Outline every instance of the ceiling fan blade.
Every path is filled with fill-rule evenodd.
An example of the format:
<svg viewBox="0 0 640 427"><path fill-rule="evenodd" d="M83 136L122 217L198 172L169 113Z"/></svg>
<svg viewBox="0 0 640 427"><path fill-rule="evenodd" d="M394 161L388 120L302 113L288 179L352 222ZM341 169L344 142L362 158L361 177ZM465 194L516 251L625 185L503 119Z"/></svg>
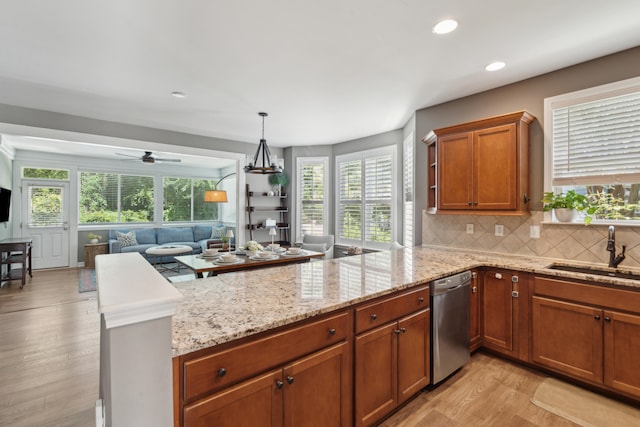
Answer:
<svg viewBox="0 0 640 427"><path fill-rule="evenodd" d="M181 159L165 158L155 158L156 161L163 162L177 162L175 163L181 162Z"/></svg>
<svg viewBox="0 0 640 427"><path fill-rule="evenodd" d="M127 157L131 159L136 159L136 160L140 159L140 156L133 155L121 153L114 153L117 155Z"/></svg>

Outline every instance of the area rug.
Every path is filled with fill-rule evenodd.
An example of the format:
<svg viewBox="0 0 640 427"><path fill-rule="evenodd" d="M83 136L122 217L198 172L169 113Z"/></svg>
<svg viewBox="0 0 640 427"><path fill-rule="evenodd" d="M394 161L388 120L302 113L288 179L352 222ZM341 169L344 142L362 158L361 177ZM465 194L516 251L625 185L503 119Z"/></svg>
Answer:
<svg viewBox="0 0 640 427"><path fill-rule="evenodd" d="M589 427L600 426L640 426L640 410L589 391L552 378L546 378L537 388L530 401L535 405L566 419L581 426Z"/></svg>
<svg viewBox="0 0 640 427"><path fill-rule="evenodd" d="M96 291L96 284L95 269L89 268L83 268L79 270L79 278L78 287L79 293L87 292Z"/></svg>

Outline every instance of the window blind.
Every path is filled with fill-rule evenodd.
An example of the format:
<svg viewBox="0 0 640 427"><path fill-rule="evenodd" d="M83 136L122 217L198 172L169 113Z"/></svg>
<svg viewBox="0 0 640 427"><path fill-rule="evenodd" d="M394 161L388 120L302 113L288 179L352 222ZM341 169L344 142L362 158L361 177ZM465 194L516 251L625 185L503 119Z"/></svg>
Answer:
<svg viewBox="0 0 640 427"><path fill-rule="evenodd" d="M337 225L338 243L349 245L360 245L364 247L385 247L393 240L395 232L395 224L393 200L392 194L394 187L394 146L386 148L340 156L336 159L338 175L338 188Z"/></svg>
<svg viewBox="0 0 640 427"><path fill-rule="evenodd" d="M323 235L326 234L326 206L325 201L326 175L325 171L328 160L325 158L320 159L299 159L298 169L299 195L299 211L298 230L303 234Z"/></svg>
<svg viewBox="0 0 640 427"><path fill-rule="evenodd" d="M552 113L553 139L552 186L583 184L605 184L615 182L640 182L640 90L636 92L553 108Z"/></svg>
<svg viewBox="0 0 640 427"><path fill-rule="evenodd" d="M79 172L80 201L79 205L80 217L80 224L99 223L145 223L154 221L154 178L150 176L126 175L96 172Z"/></svg>

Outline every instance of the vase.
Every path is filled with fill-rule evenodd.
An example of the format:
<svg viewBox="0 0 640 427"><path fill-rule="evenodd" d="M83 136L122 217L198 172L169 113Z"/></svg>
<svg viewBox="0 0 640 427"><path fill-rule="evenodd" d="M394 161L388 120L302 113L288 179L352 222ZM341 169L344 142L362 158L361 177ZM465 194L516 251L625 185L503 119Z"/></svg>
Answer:
<svg viewBox="0 0 640 427"><path fill-rule="evenodd" d="M94 238L95 239L91 239L90 242L92 244L96 244L98 243L98 239Z"/></svg>
<svg viewBox="0 0 640 427"><path fill-rule="evenodd" d="M556 208L553 210L556 218L559 222L573 222L576 213L575 209L565 208Z"/></svg>

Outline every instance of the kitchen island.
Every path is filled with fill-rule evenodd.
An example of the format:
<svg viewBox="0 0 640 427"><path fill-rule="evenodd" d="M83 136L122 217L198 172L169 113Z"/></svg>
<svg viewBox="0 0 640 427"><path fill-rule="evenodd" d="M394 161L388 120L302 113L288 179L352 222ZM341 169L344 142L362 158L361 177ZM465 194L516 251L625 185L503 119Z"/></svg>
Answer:
<svg viewBox="0 0 640 427"><path fill-rule="evenodd" d="M258 272L239 273L173 284L184 296L173 318L173 355L177 356L227 342L325 313L333 311L460 272L481 267L502 268L572 279L585 279L607 285L614 285L640 289L640 282L636 281L561 271L546 267L560 260L548 258L513 256L436 247L414 247L299 265L262 270Z"/></svg>
<svg viewBox="0 0 640 427"><path fill-rule="evenodd" d="M399 383L393 386L395 402L387 403L381 412L375 407L375 418L368 418L367 408L359 409L358 371L359 339L369 339L369 334L389 326L396 336L406 321L419 317L421 322L428 321L428 282L466 270L512 270L531 276L531 286L523 280L521 292L523 305L513 313L523 318L520 324L528 328L529 304L534 275L571 282L585 280L619 292L626 292L618 301L640 296L640 281L550 269L546 267L559 260L482 253L433 247L418 247L371 253L363 255L248 272L241 272L173 284L182 296L172 318L174 399L174 425L198 425L204 413L218 415L228 407L234 415L250 404L255 411L264 410L272 418L303 417L305 413L291 409L296 398L304 399L304 392L287 393L287 387L302 387L305 369L316 365L322 368L322 375L310 376L317 380L339 377L339 383L327 384L338 398L331 403L339 408L339 425L368 425L402 403ZM505 355L530 363L529 344L524 342L516 349L520 352ZM362 314L374 313L377 309L381 327L364 325ZM428 379L428 373L415 382L423 386ZM261 395L263 405L259 407L252 398ZM524 329L521 334L527 341L530 330ZM399 379L400 372L391 375Z"/></svg>

